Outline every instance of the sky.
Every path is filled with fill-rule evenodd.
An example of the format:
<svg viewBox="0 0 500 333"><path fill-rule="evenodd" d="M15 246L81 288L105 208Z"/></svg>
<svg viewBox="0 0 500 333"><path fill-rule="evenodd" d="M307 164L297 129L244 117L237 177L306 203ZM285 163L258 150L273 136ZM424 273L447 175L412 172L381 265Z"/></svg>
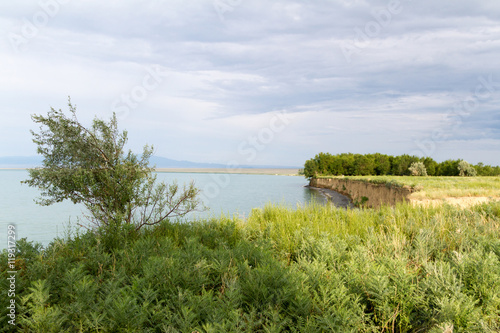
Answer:
<svg viewBox="0 0 500 333"><path fill-rule="evenodd" d="M178 160L231 165L301 166L319 152L406 154L431 157L439 161L462 158L472 163L500 164L500 0L420 0L367 1L363 0L167 0L122 1L21 0L1 2L0 10L0 156L36 156L36 147L31 140L30 129L37 129L29 115L47 113L51 107L68 111L68 96L77 108L78 119L87 126L96 117L108 120L115 111L121 129L129 131L128 147L139 154L146 143L154 145L156 155Z"/></svg>

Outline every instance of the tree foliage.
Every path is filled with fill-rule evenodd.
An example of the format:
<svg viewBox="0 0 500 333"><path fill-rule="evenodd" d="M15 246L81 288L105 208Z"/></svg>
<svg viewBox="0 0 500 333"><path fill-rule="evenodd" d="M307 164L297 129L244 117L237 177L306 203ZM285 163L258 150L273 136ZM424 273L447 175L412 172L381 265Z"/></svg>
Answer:
<svg viewBox="0 0 500 333"><path fill-rule="evenodd" d="M468 163L462 160L447 160L439 163L429 157L422 158L405 154L398 156L394 156L377 153L373 154L359 154L345 153L334 155L327 153L319 153L313 158L306 161L304 167L304 174L306 178L316 177L323 175L344 175L349 176L372 175L384 175L407 176L412 174L411 166L418 164L420 169L425 168L427 176L453 176L466 175L473 176L475 171L478 176L496 176L500 175L500 166L491 166L480 163L475 166ZM467 163L467 169L464 163Z"/></svg>
<svg viewBox="0 0 500 333"><path fill-rule="evenodd" d="M153 152L153 147L146 145L140 158L130 151L126 152L124 147L127 142L127 132L118 130L116 115L112 116L109 122L95 118L90 128L84 127L77 118L76 109L69 100L70 117L60 110L51 109L46 116L32 115L33 121L40 125L39 132L31 131L38 153L44 157L43 167L29 170L29 179L22 182L41 190L41 196L36 202L42 205L49 205L68 199L75 203L82 203L90 211L89 219L98 227L119 226L123 224L134 225L137 230L146 225L154 225L167 218L183 216L198 207L199 203L197 196L199 192L192 183L182 189L176 184L157 183L153 170L149 165L149 159Z"/></svg>
<svg viewBox="0 0 500 333"><path fill-rule="evenodd" d="M423 162L413 162L410 167L409 170L410 171L412 176L427 176L427 173L425 165Z"/></svg>
<svg viewBox="0 0 500 333"><path fill-rule="evenodd" d="M459 175L460 176L467 176L472 177L477 176L477 172L475 168L466 161L460 161L458 165Z"/></svg>

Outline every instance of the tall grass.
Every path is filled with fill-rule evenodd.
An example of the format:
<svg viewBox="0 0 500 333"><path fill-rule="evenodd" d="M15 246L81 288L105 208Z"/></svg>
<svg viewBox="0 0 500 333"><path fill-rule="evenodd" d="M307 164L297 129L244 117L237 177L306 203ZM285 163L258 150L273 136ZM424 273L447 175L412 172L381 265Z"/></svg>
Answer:
<svg viewBox="0 0 500 333"><path fill-rule="evenodd" d="M449 206L425 208L402 205L371 210L347 210L324 206L310 206L294 209L271 205L253 211L246 221L224 217L189 223L166 222L138 234L125 230L107 237L87 233L55 241L45 249L25 241L19 242L18 265L18 331L31 332L353 332L500 332L500 204L493 203L465 210ZM3 297L0 301L3 322L8 301ZM6 286L6 270L2 265L1 279L2 291ZM7 332L11 328L2 322L0 332ZM7 253L3 252L0 259L5 263Z"/></svg>

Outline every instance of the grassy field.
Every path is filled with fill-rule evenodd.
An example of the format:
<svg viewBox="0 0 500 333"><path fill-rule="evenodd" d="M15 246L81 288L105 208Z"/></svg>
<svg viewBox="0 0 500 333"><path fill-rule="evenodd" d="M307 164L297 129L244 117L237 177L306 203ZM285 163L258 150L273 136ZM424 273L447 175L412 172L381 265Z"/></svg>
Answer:
<svg viewBox="0 0 500 333"><path fill-rule="evenodd" d="M348 176L342 178L364 181L379 184L386 184L389 186L409 186L417 191L410 196L416 199L441 199L447 197L495 197L500 198L500 177L425 177L403 176ZM324 176L319 178L333 178Z"/></svg>
<svg viewBox="0 0 500 333"><path fill-rule="evenodd" d="M16 290L18 331L27 332L489 332L500 332L500 204L492 203L465 210L448 206L429 208L415 207L405 204L377 209L345 210L327 206L311 206L299 208L272 206L254 210L247 220L226 217L189 223L167 222L137 234L124 229L103 237L90 232L56 240L46 248L24 241L18 241ZM0 332L15 331L6 321L8 298L0 298L1 315ZM1 290L8 290L7 269L1 265ZM1 262L8 262L5 250L0 256Z"/></svg>

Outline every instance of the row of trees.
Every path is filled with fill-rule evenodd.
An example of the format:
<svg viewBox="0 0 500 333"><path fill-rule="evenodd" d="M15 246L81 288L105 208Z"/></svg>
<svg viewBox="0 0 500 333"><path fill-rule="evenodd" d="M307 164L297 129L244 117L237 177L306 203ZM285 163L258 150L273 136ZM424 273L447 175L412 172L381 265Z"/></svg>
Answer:
<svg viewBox="0 0 500 333"><path fill-rule="evenodd" d="M344 175L348 176L371 175L395 175L400 176L413 174L410 169L411 165L419 162L424 164L427 175L432 176L458 176L463 175L463 167L466 162L462 160L447 160L439 163L429 157L421 157L406 155L394 156L377 153L373 154L359 154L345 153L334 155L327 153L319 153L313 158L305 162L304 169L304 173L305 177L309 178L321 175ZM500 175L500 166L491 166L480 163L476 165L470 165L469 171L473 172L472 167L478 176L496 176Z"/></svg>

